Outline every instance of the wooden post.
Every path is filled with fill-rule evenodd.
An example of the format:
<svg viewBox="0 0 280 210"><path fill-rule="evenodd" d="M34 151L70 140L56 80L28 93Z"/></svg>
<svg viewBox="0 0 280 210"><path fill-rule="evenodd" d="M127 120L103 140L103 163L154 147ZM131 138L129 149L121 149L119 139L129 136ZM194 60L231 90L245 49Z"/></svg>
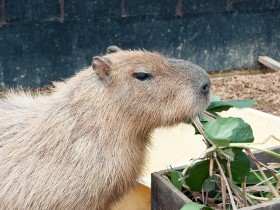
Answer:
<svg viewBox="0 0 280 210"><path fill-rule="evenodd" d="M58 0L59 5L60 9L60 13L59 18L58 17L59 22L63 23L64 21L64 0Z"/></svg>
<svg viewBox="0 0 280 210"><path fill-rule="evenodd" d="M280 71L280 63L277 61L269 57L265 56L259 56L258 59L259 62L264 65L276 71Z"/></svg>
<svg viewBox="0 0 280 210"><path fill-rule="evenodd" d="M6 25L6 21L5 8L5 0L1 0L0 5L0 28Z"/></svg>
<svg viewBox="0 0 280 210"><path fill-rule="evenodd" d="M121 13L121 17L126 17L125 8L125 0L121 0L120 5Z"/></svg>
<svg viewBox="0 0 280 210"><path fill-rule="evenodd" d="M182 0L178 0L176 8L176 16L181 17L183 16L182 7L183 7L182 2Z"/></svg>

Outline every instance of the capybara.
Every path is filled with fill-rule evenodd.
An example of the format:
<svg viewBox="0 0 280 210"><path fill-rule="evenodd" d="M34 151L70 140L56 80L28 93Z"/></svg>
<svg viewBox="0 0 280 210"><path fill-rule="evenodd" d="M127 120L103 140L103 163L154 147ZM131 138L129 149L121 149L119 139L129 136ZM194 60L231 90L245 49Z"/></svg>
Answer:
<svg viewBox="0 0 280 210"><path fill-rule="evenodd" d="M23 210L27 209L38 210L42 209L73 210L109 210L112 205L130 189L134 186L141 174L151 133L155 128L172 126L189 119L203 111L209 103L211 83L205 71L198 66L187 61L169 58L158 53L141 50L123 50L112 45L107 51L107 55L94 57L92 66L82 70L69 79L57 83L50 94L40 94L34 95L26 92L8 91L0 102L0 210Z"/></svg>

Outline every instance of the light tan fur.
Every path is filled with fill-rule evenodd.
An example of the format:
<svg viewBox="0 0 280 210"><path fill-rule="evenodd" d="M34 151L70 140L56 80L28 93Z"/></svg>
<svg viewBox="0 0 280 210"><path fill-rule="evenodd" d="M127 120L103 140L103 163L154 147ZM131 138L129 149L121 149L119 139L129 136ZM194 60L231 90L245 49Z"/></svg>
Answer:
<svg viewBox="0 0 280 210"><path fill-rule="evenodd" d="M120 51L115 52L94 59L93 66L81 71L71 78L63 82L56 83L53 92L48 95L41 95L34 97L26 93L7 93L4 99L0 99L0 210L40 209L75 210L91 209L96 210L108 210L126 192L134 186L141 173L151 132L157 127L172 126L181 122L197 114L206 108L209 101L209 93L201 94L201 87L205 84L211 85L209 79L203 69L189 62L173 59L169 59L160 54L144 51ZM132 76L134 72L147 72L152 74L153 78L143 81L138 80Z"/></svg>

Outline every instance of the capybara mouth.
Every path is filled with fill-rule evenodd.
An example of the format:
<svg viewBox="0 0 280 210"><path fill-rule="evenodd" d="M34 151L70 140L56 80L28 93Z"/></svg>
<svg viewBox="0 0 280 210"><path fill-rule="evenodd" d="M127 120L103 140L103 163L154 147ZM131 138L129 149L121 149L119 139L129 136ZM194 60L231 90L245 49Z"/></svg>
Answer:
<svg viewBox="0 0 280 210"><path fill-rule="evenodd" d="M183 121L185 123L189 124L193 121L193 117L185 117Z"/></svg>
<svg viewBox="0 0 280 210"><path fill-rule="evenodd" d="M186 117L184 121L185 123L189 123L193 122L197 127L198 125L202 126L202 125L200 121L200 115L202 115L202 114L206 116L208 118L212 120L216 119L217 117L209 112L205 110L205 111L200 112L196 114L191 117L187 118Z"/></svg>
<svg viewBox="0 0 280 210"><path fill-rule="evenodd" d="M201 115L205 115L209 118L212 119L216 117L210 113L206 111L208 106L210 102L211 92L209 92L207 96L207 103L204 102L204 106L200 107L197 106L197 108L193 114L188 118L186 118L186 123L194 122L194 119L199 119Z"/></svg>
<svg viewBox="0 0 280 210"><path fill-rule="evenodd" d="M193 115L189 116L189 115L184 117L184 118L183 122L189 124L194 121L195 118L200 118L198 117L202 114L200 113L203 113L203 111L201 112L195 112Z"/></svg>

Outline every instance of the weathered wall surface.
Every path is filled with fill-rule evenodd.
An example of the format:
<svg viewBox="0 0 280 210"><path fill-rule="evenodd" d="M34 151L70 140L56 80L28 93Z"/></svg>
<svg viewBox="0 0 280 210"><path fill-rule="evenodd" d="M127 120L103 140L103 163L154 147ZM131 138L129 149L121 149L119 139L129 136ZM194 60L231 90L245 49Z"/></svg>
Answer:
<svg viewBox="0 0 280 210"><path fill-rule="evenodd" d="M57 80L70 76L76 71L91 64L92 56L104 53L107 46L114 44L124 48L135 48L155 50L170 56L189 60L200 65L209 71L227 69L246 68L257 66L257 56L262 55L270 56L276 60L280 60L280 0L188 0L182 0L182 9L177 11L178 15L182 11L182 16L176 16L176 8L179 1L163 0L125 0L122 8L121 4L122 0L85 0L81 1L67 0L64 5L65 21L61 23L55 19L60 15L58 0L32 0L12 1L6 0L6 19L8 24L0 29L0 87L35 87L47 85L50 81Z"/></svg>

